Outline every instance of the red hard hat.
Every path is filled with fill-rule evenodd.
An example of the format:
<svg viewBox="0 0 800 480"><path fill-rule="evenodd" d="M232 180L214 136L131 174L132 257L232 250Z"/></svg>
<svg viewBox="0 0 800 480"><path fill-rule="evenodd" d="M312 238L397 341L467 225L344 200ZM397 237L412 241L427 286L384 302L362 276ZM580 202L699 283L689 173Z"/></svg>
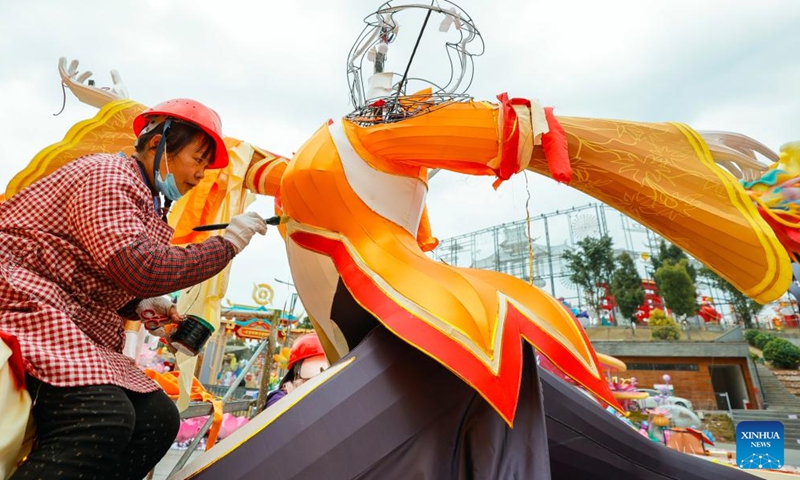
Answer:
<svg viewBox="0 0 800 480"><path fill-rule="evenodd" d="M292 346L287 368L290 372L295 363L304 359L325 354L320 341L316 333L312 333L301 336L297 339Z"/></svg>
<svg viewBox="0 0 800 480"><path fill-rule="evenodd" d="M183 120L197 125L215 141L215 155L208 168L213 169L224 168L229 163L228 154L222 138L221 120L216 111L194 100L188 99L172 99L161 103L147 110L136 117L133 124L134 133L138 137L149 121L149 117L160 116L166 116Z"/></svg>

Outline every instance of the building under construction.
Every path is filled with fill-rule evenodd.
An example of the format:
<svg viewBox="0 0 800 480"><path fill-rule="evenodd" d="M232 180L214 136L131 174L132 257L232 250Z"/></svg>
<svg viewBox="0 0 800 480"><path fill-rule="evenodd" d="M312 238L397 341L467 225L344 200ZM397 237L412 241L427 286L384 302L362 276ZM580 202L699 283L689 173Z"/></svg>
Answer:
<svg viewBox="0 0 800 480"><path fill-rule="evenodd" d="M533 283L557 298L562 297L574 307L582 309L585 301L580 288L572 283L563 256L564 252L577 247L577 242L586 237L599 237L606 235L612 238L616 254L627 252L633 259L643 279L653 279L652 263L647 259L653 256L662 237L609 206L599 203L596 203L534 216L530 218L503 224L442 240L433 253L434 257L451 265L492 270L509 274L529 282L533 279ZM724 305L723 298L700 281L698 287L717 299L717 306Z"/></svg>

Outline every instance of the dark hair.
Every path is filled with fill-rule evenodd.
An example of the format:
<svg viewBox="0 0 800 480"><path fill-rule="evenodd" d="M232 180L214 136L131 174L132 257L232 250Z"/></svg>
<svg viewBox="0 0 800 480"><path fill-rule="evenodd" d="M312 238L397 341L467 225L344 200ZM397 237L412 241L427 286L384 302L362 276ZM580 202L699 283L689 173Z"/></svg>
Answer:
<svg viewBox="0 0 800 480"><path fill-rule="evenodd" d="M209 158L213 161L216 145L213 138L198 127L193 124L173 119L166 136L166 150L168 155L173 155L178 153L190 143L199 135L202 135L202 154L203 158ZM136 151L139 155L143 154L150 139L155 135L160 134L163 130L164 124L162 121L156 128L142 135L137 139L136 146Z"/></svg>
<svg viewBox="0 0 800 480"><path fill-rule="evenodd" d="M292 365L291 369L287 371L286 375L284 377L281 381L279 386L281 387L287 383L293 382L296 379L300 378L300 371L302 360L301 360Z"/></svg>

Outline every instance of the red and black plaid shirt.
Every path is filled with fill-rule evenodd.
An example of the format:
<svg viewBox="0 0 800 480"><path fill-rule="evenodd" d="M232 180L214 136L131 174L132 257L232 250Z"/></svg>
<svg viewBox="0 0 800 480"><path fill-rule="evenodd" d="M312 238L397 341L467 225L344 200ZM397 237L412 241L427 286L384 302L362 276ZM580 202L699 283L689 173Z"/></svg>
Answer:
<svg viewBox="0 0 800 480"><path fill-rule="evenodd" d="M173 230L163 222L154 210L152 194L146 186L133 159L107 154L94 154L77 159L18 193L0 205L0 330L16 336L19 341L27 372L46 383L58 386L113 384L137 392L155 391L159 387L141 372L130 359L121 353L124 344L123 319L115 312L133 300L173 292L208 279L223 269L235 255L234 246L220 237L212 237L204 242L184 248L169 245Z"/></svg>

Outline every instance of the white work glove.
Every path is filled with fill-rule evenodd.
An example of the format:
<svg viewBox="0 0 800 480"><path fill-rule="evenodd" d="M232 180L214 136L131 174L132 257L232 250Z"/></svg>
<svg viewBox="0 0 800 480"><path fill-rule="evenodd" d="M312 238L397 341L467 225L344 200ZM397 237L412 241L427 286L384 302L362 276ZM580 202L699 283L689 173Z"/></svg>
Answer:
<svg viewBox="0 0 800 480"><path fill-rule="evenodd" d="M129 98L128 93L119 73L115 70L110 70L113 86L101 88L89 85L85 83L93 73L89 71L84 72L79 75L77 68L79 64L79 60L72 60L67 68L67 60L64 56L59 58L59 71L63 84L83 103L99 108L114 100L125 99Z"/></svg>
<svg viewBox="0 0 800 480"><path fill-rule="evenodd" d="M136 312L148 332L155 336L167 337L166 325L173 323L180 323L182 319L178 312L176 307L169 296L165 295L163 296L150 298L142 300L136 308Z"/></svg>
<svg viewBox="0 0 800 480"><path fill-rule="evenodd" d="M223 236L223 238L231 242L238 253L242 251L249 243L255 232L264 235L267 230L267 225L264 219L255 212L247 212L240 215L234 216L229 223Z"/></svg>

